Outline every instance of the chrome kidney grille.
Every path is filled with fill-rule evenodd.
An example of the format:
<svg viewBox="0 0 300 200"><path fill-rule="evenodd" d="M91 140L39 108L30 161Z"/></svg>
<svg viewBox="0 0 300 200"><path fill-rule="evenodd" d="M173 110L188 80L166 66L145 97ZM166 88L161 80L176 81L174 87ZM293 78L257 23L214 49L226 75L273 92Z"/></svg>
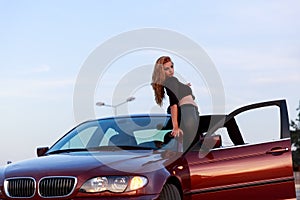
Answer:
<svg viewBox="0 0 300 200"><path fill-rule="evenodd" d="M47 198L51 198L56 197L54 198L65 197L71 195L74 190L77 183L77 181L75 177L67 177L61 176L63 177L45 177L40 180L38 184L38 193L40 197ZM29 177L25 177L27 178L10 178L5 180L5 191L8 196L12 198L30 198L34 196L36 192L36 182L33 178Z"/></svg>
<svg viewBox="0 0 300 200"><path fill-rule="evenodd" d="M41 179L39 183L39 195L42 197L62 197L69 196L72 192L74 190L75 186L76 179L73 177L48 177Z"/></svg>
<svg viewBox="0 0 300 200"><path fill-rule="evenodd" d="M10 197L19 198L29 198L34 196L35 192L35 186L36 184L34 179L32 178L11 178L5 180L5 190L6 194Z"/></svg>

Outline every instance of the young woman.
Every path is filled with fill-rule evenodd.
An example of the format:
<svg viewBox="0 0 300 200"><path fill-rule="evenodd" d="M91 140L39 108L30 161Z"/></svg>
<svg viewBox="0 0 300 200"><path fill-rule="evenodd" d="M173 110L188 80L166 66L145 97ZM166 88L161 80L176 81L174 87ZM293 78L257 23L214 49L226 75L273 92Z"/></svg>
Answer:
<svg viewBox="0 0 300 200"><path fill-rule="evenodd" d="M178 81L178 80L174 75L174 65L170 57L166 56L161 56L156 62L152 76L152 86L154 91L156 103L161 106L166 92L169 98L170 107L169 107L171 115L173 127L172 136L177 137L183 135L183 147L185 151L193 141L197 133L199 122L199 114L197 105L194 100L195 98L190 87L190 84L184 84Z"/></svg>

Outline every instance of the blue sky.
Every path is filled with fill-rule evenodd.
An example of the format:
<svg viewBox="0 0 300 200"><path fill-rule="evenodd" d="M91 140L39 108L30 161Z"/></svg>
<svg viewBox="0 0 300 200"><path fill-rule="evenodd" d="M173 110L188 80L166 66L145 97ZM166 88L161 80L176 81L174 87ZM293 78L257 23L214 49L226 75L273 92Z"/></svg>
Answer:
<svg viewBox="0 0 300 200"><path fill-rule="evenodd" d="M111 38L128 31L152 27L174 31L186 36L201 46L215 64L223 83L226 100L226 113L242 105L255 102L282 98L287 99L291 119L295 119L300 97L299 89L300 83L300 2L296 0L265 0L243 1L234 0L224 1L139 1L135 0L127 1L60 1L56 0L34 1L0 0L0 110L1 128L0 165L5 164L7 160L16 161L34 157L36 146L50 146L67 131L77 124L74 118L73 105L74 89L78 74L88 56L100 45ZM133 66L153 64L159 55L166 53L158 50L141 50L137 52L126 55L114 62L99 83L95 95L95 101L113 102L111 89ZM210 113L209 96L204 88L205 83L183 66L184 62L174 55L176 70L192 83L202 113ZM128 104L128 110L133 113L148 112L155 106L151 89L145 86L133 93L137 100ZM110 108L95 107L95 116L100 117L114 114Z"/></svg>

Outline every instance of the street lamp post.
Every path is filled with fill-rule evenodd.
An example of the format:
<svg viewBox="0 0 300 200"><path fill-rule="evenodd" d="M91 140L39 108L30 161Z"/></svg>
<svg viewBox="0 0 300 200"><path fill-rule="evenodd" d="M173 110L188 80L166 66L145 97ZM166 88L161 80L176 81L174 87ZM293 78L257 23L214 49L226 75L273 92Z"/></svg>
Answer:
<svg viewBox="0 0 300 200"><path fill-rule="evenodd" d="M103 102L97 102L96 105L99 106L103 106L110 107L114 109L114 114L117 115L117 108L122 105L124 104L132 101L135 100L135 97L128 97L126 100L118 104L114 105L110 105Z"/></svg>

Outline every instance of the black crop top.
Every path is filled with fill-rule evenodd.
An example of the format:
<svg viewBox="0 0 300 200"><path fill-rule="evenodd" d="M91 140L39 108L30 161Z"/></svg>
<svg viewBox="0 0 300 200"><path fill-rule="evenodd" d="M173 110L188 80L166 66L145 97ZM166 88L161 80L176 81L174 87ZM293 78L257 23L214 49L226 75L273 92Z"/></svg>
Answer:
<svg viewBox="0 0 300 200"><path fill-rule="evenodd" d="M181 99L186 96L191 95L192 95L193 99L195 99L195 98L190 87L178 81L179 80L175 77L170 77L165 80L164 84L167 94L169 97L170 106L175 105L173 104L178 104Z"/></svg>

